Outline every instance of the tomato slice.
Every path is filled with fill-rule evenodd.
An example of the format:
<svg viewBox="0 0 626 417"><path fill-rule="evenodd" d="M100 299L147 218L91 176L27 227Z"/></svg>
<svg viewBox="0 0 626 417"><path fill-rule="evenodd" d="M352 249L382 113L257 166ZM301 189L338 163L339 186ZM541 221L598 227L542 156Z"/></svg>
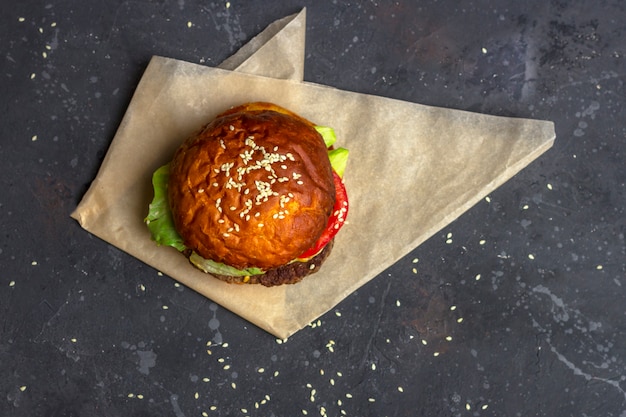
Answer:
<svg viewBox="0 0 626 417"><path fill-rule="evenodd" d="M334 207L326 228L318 240L313 246L298 257L298 259L304 259L311 258L323 249L335 236L345 222L348 212L349 204L346 189L342 179L337 173L333 171L333 178L336 194Z"/></svg>

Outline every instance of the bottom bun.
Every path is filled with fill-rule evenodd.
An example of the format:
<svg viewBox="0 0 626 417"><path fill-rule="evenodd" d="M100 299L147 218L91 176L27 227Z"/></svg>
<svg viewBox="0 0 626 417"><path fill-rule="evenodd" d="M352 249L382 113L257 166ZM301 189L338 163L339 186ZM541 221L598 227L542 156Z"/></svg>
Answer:
<svg viewBox="0 0 626 417"><path fill-rule="evenodd" d="M318 271L322 264L330 254L334 243L334 238L315 256L308 261L304 262L294 262L278 267L267 270L264 274L245 276L234 276L211 274L211 275L225 282L237 284L260 284L267 287L297 283L307 276Z"/></svg>

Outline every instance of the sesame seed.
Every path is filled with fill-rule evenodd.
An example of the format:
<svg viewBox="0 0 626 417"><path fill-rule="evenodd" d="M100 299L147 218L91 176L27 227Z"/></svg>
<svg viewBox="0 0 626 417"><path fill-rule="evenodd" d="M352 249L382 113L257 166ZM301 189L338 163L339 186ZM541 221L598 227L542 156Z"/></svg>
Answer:
<svg viewBox="0 0 626 417"><path fill-rule="evenodd" d="M231 235L228 233L223 233L223 237L228 237Z"/></svg>
<svg viewBox="0 0 626 417"><path fill-rule="evenodd" d="M259 227L259 228L264 226L264 224L263 223L259 223L258 222L257 227Z"/></svg>
<svg viewBox="0 0 626 417"><path fill-rule="evenodd" d="M477 281L480 280L481 276L481 274L477 274L475 277L476 282Z"/></svg>
<svg viewBox="0 0 626 417"><path fill-rule="evenodd" d="M229 128L230 131L234 131L234 126L232 125L230 125Z"/></svg>
<svg viewBox="0 0 626 417"><path fill-rule="evenodd" d="M315 269L316 265L315 264L311 264L309 267L310 271L311 270Z"/></svg>

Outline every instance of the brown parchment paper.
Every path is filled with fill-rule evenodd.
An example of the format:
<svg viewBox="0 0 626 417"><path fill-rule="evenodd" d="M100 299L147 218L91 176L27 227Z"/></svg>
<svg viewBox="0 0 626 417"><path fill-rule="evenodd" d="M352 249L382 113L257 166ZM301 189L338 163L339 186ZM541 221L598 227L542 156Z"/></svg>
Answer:
<svg viewBox="0 0 626 417"><path fill-rule="evenodd" d="M348 295L381 272L456 218L548 149L556 138L552 122L498 117L428 106L346 91L300 81L296 70L280 70L287 80L204 66L155 56L148 65L97 176L72 216L88 231L134 256L280 338L286 338L332 308ZM170 160L174 151L188 135L228 107L255 100L271 101L290 109L317 123L334 127L338 137L338 144L351 150L345 177L350 203L348 222L338 236L332 253L319 272L294 285L269 288L253 285L231 285L207 276L193 267L175 249L155 246L143 221L152 196L151 177L153 171ZM264 68L271 67L275 58L271 49L263 52ZM303 56L296 50L293 68ZM231 63L231 67L240 67L249 57L242 62ZM283 59L285 51L277 52Z"/></svg>

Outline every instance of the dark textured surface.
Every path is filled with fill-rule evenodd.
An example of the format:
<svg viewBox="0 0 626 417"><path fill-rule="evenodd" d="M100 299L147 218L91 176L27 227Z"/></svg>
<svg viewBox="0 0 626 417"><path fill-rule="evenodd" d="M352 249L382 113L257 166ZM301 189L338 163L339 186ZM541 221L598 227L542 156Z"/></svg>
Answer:
<svg viewBox="0 0 626 417"><path fill-rule="evenodd" d="M488 1L314 2L242 1L220 2L178 1L42 2L30 1L0 3L0 86L2 109L0 129L0 416L308 416L626 416L626 300L625 197L626 13L622 1ZM307 328L284 343L84 231L68 216L93 180L145 66L153 54L216 66L275 19L298 11L307 5L306 79L345 89L426 104L501 115L554 120L557 134L556 146L486 199Z"/></svg>

